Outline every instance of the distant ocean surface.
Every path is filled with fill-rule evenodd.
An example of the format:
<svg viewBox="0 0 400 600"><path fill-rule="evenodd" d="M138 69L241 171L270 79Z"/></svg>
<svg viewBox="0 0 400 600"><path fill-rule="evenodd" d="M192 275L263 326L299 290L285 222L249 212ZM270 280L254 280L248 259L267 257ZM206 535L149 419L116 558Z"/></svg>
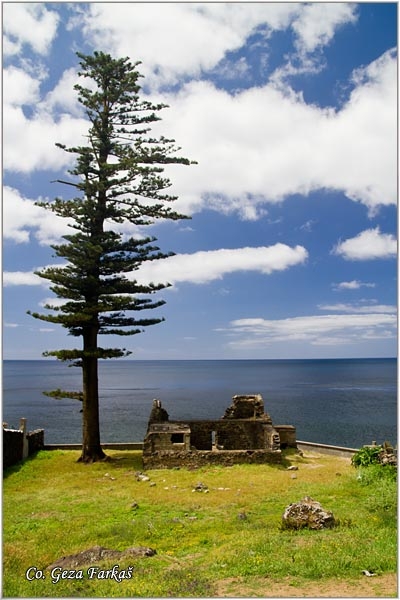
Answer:
<svg viewBox="0 0 400 600"><path fill-rule="evenodd" d="M171 420L200 419L216 419L222 417L234 394L262 394L266 411L270 414L274 424L291 424L296 427L298 440L357 448L374 440L380 443L387 440L397 444L397 359L340 359L336 360L274 360L106 361L100 363L100 413L102 442L140 442L144 438L153 398L160 399ZM18 429L20 417L27 418L28 430L45 429L45 443L81 443L81 403L68 399L58 400L46 397L41 392L58 388L73 391L81 390L81 369L67 366L57 361L14 361L4 360L3 365L3 421Z"/></svg>

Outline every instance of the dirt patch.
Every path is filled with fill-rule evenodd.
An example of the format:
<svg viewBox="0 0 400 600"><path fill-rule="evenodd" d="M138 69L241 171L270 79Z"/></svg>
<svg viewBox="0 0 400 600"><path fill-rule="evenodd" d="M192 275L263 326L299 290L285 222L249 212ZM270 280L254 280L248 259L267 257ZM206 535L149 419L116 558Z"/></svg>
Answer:
<svg viewBox="0 0 400 600"><path fill-rule="evenodd" d="M373 577L360 576L360 578L349 580L332 579L321 581L304 582L289 577L282 580L275 580L271 578L250 578L246 580L242 578L234 578L224 579L215 583L214 597L234 597L295 598L299 597L318 598L352 598L397 597L397 574L392 573Z"/></svg>

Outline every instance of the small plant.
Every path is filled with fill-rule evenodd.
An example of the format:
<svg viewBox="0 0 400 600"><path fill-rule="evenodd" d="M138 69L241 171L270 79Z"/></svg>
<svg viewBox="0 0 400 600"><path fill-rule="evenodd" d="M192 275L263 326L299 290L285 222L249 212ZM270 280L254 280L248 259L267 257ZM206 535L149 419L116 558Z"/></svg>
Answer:
<svg viewBox="0 0 400 600"><path fill-rule="evenodd" d="M387 482L393 482L396 486L397 478L397 468L392 465L383 465L379 463L368 465L368 468L360 468L358 474L358 479L362 484L366 485L377 484L378 486L382 483Z"/></svg>
<svg viewBox="0 0 400 600"><path fill-rule="evenodd" d="M380 464L372 464L365 468L360 468L358 478L359 483L364 487L369 488L369 495L368 510L375 515L385 521L391 520L395 521L397 514L397 468L392 465L384 465Z"/></svg>
<svg viewBox="0 0 400 600"><path fill-rule="evenodd" d="M355 453L352 457L351 462L354 467L366 467L370 465L379 463L379 455L383 449L381 445L376 445L372 446L364 446Z"/></svg>

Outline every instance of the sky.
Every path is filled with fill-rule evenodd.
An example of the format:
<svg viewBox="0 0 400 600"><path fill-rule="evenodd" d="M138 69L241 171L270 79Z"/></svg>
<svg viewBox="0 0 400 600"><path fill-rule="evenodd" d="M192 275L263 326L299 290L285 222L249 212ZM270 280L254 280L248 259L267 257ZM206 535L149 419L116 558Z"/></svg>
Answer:
<svg viewBox="0 0 400 600"><path fill-rule="evenodd" d="M78 81L78 51L89 55L95 50L141 62L141 98L168 104L151 133L175 139L182 155L197 162L196 166L170 165L165 172L173 182L169 192L179 195L174 207L192 219L158 223L139 232L156 236L160 249L175 252L175 256L148 264L131 276L141 281L170 282L172 286L157 295L167 303L147 316L165 317L165 321L129 338L102 336L99 346L124 347L132 351L131 359L268 359L389 357L397 355L397 3L282 3L278 2L184 3L23 3L3 2L3 359L40 359L45 350L79 347L80 342L61 327L33 319L26 311L41 311L45 302L56 297L33 271L58 262L50 246L70 231L64 220L34 205L39 199L69 198L69 187L56 183L72 166L73 155L61 151L55 144L77 145L89 126L72 86ZM121 224L124 235L138 234L137 229Z"/></svg>

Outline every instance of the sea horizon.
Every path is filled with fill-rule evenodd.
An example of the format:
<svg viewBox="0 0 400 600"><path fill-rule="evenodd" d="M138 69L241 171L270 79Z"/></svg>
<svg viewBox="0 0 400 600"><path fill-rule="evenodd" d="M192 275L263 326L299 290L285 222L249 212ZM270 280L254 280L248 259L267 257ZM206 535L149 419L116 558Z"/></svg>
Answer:
<svg viewBox="0 0 400 600"><path fill-rule="evenodd" d="M301 359L168 359L99 361L100 415L101 438L104 443L121 442L140 442L145 436L153 400L158 398L169 414L169 420L220 419L236 394L262 394L265 411L270 415L274 424L295 425L298 440L349 447L359 447L374 440L397 442L397 358L369 358ZM3 362L3 420L11 426L17 425L22 417L26 418L28 430L45 429L45 443L81 443L82 421L79 402L70 398L56 399L45 396L42 392L59 388L70 391L79 391L82 386L82 371L55 359L14 360L6 358Z"/></svg>
<svg viewBox="0 0 400 600"><path fill-rule="evenodd" d="M172 359L168 358L126 358L104 359L99 359L99 363L124 362L158 362L162 361L171 362L175 362L179 361L186 362L215 361L236 361L240 362L251 361L266 361L270 362L281 361L353 361L384 360L397 360L397 356L387 356L383 357L377 356L370 356L366 357L326 357L322 358L318 357L314 358L188 358L176 358ZM15 358L2 358L3 362L9 361L28 362L38 361L39 362L51 362L62 363L62 360L52 357L46 358L23 359ZM68 361L63 363L68 366Z"/></svg>

